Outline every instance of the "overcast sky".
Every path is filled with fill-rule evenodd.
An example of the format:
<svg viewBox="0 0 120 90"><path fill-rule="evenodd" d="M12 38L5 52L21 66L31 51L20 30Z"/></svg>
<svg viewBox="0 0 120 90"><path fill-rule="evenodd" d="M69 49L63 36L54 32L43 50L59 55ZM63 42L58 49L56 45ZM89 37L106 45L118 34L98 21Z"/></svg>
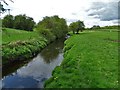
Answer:
<svg viewBox="0 0 120 90"><path fill-rule="evenodd" d="M33 17L36 23L38 23L43 17L48 16L59 15L59 17L67 19L66 20L68 25L72 22L79 20L85 21L84 22L86 27L92 27L94 25L106 26L107 25L114 25L118 24L118 1L120 0L12 0L15 2L13 3L8 0L5 1L8 1L9 7L7 5L7 8L11 8L11 14L15 16L15 15L22 14L26 14L28 16ZM4 14L0 17L3 17L5 14ZM9 13L5 13L7 14Z"/></svg>

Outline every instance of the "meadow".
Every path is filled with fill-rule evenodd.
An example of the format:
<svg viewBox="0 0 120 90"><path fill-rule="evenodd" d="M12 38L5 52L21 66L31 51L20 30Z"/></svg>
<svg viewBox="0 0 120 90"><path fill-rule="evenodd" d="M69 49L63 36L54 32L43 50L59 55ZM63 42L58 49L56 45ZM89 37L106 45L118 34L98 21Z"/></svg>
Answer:
<svg viewBox="0 0 120 90"><path fill-rule="evenodd" d="M23 41L28 40L35 38L39 38L39 34L36 32L30 32L23 30L19 30L7 28L3 28L2 33L2 44L5 44L10 42L14 42L19 40Z"/></svg>
<svg viewBox="0 0 120 90"><path fill-rule="evenodd" d="M67 40L65 41L64 54L64 59L61 65L55 68L55 69L52 74L52 77L45 82L44 87L47 88L118 88L118 44L120 41L119 39L118 41L118 34L117 30L106 30L102 31L97 30L99 31L85 31L79 34L73 35Z"/></svg>

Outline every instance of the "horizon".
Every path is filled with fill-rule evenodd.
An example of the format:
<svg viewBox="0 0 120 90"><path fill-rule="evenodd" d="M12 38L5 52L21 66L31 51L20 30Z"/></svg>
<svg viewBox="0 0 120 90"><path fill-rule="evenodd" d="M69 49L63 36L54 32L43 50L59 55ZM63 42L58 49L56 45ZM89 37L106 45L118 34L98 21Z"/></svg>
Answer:
<svg viewBox="0 0 120 90"><path fill-rule="evenodd" d="M29 5L27 0L26 1L20 0L14 0L14 3L8 2L9 6L4 5L6 9L9 9L10 7L11 11L10 14L14 16L21 14L23 15L24 14L27 16L32 17L36 23L37 23L42 20L45 16L52 16L57 15L61 18L64 18L66 21L68 26L71 23L79 20L84 21L85 26L88 28L92 27L93 25L97 25L102 26L100 27L107 26L118 25L118 19L119 21L118 12L119 14L118 9L120 8L118 4L118 0L114 1L115 0L84 0L81 4L81 0L76 0L76 2L72 0L68 2L67 0L66 1L60 0L56 1L56 0L49 1L47 0L41 1L37 0L35 1L33 0L29 1ZM3 14L2 13L1 18L2 18L9 13L7 12ZM29 7L32 5L33 5L33 7ZM22 3L22 8L21 6ZM27 8L26 6L27 3ZM32 11L33 13L30 12ZM40 10L40 14L39 12Z"/></svg>

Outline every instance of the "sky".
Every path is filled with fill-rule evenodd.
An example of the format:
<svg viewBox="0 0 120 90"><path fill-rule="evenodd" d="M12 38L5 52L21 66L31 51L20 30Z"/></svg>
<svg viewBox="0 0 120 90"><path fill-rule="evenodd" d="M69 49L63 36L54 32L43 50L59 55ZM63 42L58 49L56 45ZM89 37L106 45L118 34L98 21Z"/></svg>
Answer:
<svg viewBox="0 0 120 90"><path fill-rule="evenodd" d="M14 15L13 16L21 14L26 14L28 16L32 17L36 23L37 23L43 19L43 17L48 16L58 15L61 19L62 18L66 19L68 26L71 23L79 20L84 21L85 26L88 27L92 27L94 25L106 26L109 25L117 25L118 23L118 8L120 8L120 5L118 5L119 0L12 0L15 2L13 3L8 0L5 0L8 2L9 6L4 6L7 8L11 8L11 10L10 14ZM6 13L1 15L1 17L5 17L4 16L9 13L8 12Z"/></svg>

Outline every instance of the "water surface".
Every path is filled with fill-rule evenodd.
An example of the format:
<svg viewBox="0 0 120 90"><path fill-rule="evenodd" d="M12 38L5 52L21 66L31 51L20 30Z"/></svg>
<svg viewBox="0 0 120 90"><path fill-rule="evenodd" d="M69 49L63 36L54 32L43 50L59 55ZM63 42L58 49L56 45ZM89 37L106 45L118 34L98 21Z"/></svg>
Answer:
<svg viewBox="0 0 120 90"><path fill-rule="evenodd" d="M42 50L36 57L29 61L20 63L20 62L12 64L14 65L9 65L7 68L3 69L2 86L4 88L43 88L43 87L45 80L46 80L51 77L51 74L55 67L61 64L61 63L63 59L63 51L64 43L64 39L59 39L61 40L57 40L52 43Z"/></svg>

